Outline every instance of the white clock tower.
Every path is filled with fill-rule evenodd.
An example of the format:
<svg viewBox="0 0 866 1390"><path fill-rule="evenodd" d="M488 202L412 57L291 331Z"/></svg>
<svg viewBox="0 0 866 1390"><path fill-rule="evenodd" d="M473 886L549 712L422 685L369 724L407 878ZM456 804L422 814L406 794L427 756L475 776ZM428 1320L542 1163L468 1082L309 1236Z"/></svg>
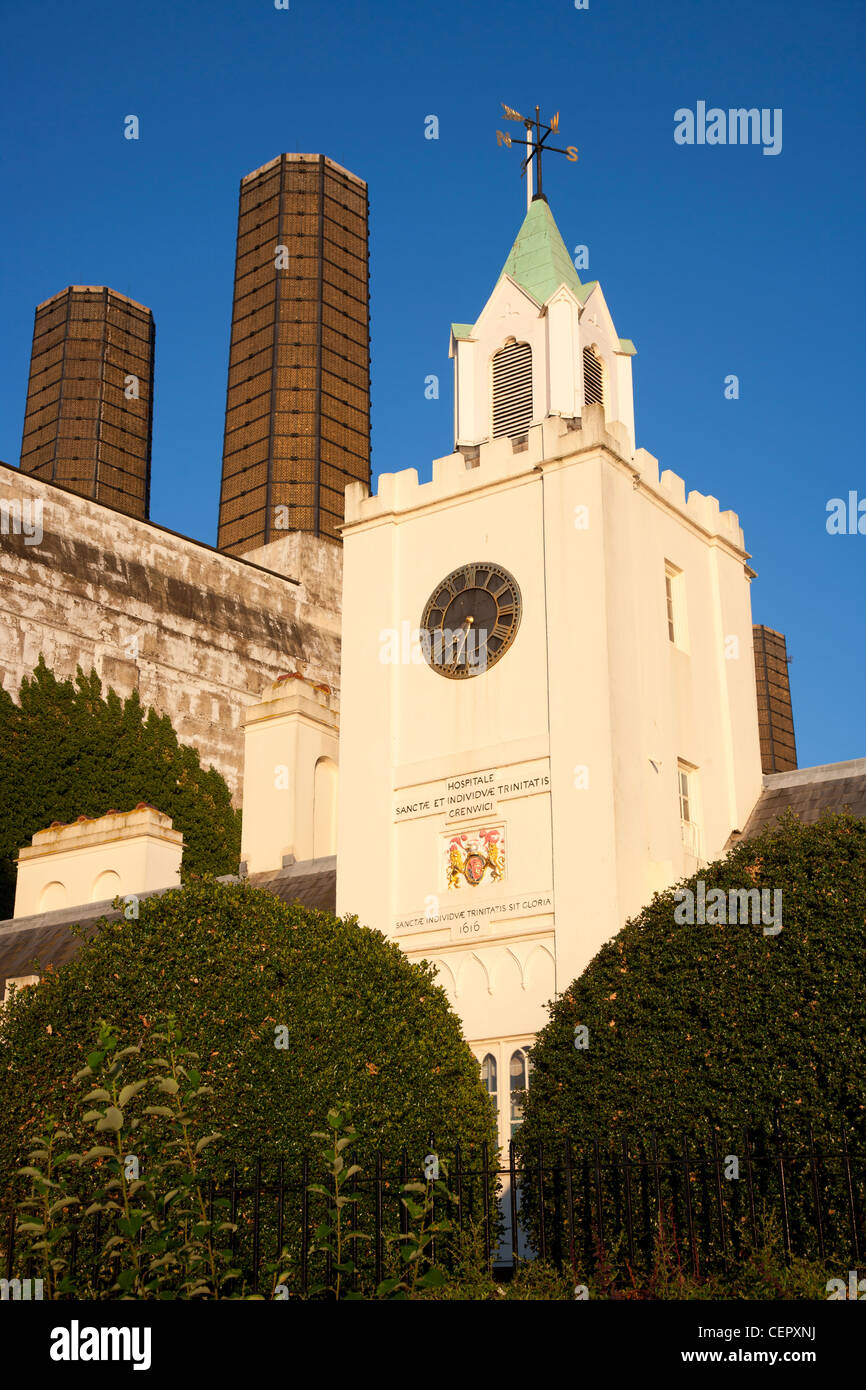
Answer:
<svg viewBox="0 0 866 1390"><path fill-rule="evenodd" d="M599 284L581 284L545 199L535 197L487 305L475 323L453 325L450 350L455 360L455 453L434 462L432 482L419 484L416 469L381 477L374 497L358 482L347 489L344 561L337 909L396 939L410 957L434 961L499 1104L503 1141L513 1120L506 1091L524 1086L527 1045L545 1018L545 1003L577 977L599 949L653 894L722 853L732 831L743 827L761 786L747 552L736 515L686 485L634 442L630 340L619 338Z"/></svg>

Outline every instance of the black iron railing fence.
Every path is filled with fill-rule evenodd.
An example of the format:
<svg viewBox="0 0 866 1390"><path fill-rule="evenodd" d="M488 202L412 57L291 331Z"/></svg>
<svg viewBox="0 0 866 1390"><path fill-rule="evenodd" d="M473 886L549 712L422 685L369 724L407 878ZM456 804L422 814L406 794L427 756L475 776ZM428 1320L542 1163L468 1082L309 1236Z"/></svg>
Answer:
<svg viewBox="0 0 866 1390"><path fill-rule="evenodd" d="M557 1141L522 1152L509 1143L504 1166L485 1146L470 1154L431 1143L425 1155L375 1153L348 1186L344 1235L355 1267L354 1286L380 1282L394 1268L389 1252L411 1223L401 1192L406 1183L423 1181L434 1155L449 1193L432 1198L432 1219L449 1218L451 1233L438 1236L426 1252L430 1262L452 1267L460 1247L459 1235L472 1231L478 1262L507 1276L523 1258L540 1258L584 1278L625 1261L632 1272L651 1269L662 1248L684 1272L697 1277L736 1265L774 1229L781 1259L798 1257L856 1266L866 1246L864 1187L866 1155L851 1147L843 1134L834 1145L816 1143L809 1127L807 1142L785 1141L777 1124L774 1134L743 1133L737 1142L722 1143L719 1132L710 1130L704 1143L656 1136ZM210 1220L221 1209L234 1228L230 1238L233 1259L249 1292L272 1290L275 1270L288 1271L289 1290L302 1295L317 1283L331 1284L331 1256L316 1248L315 1230L328 1212L329 1199L309 1187L328 1183L319 1166L306 1160L291 1172L283 1161L268 1166L259 1159L205 1180ZM102 1216L68 1214L69 1238L63 1251L71 1271L80 1271L92 1289L108 1274L100 1266L105 1230ZM8 1208L0 1233L0 1269L8 1279L36 1273L32 1260L24 1260L16 1213Z"/></svg>
<svg viewBox="0 0 866 1390"><path fill-rule="evenodd" d="M593 1271L625 1259L631 1269L649 1269L661 1245L683 1270L697 1277L741 1261L773 1231L784 1260L796 1256L823 1261L859 1257L864 1244L864 1156L850 1149L844 1134L834 1146L815 1143L810 1126L805 1144L786 1143L778 1128L773 1136L743 1133L738 1142L722 1145L718 1131L710 1130L704 1143L682 1140L678 1144L651 1134L646 1140L591 1141L578 1147L568 1140L557 1146L540 1145L510 1172L511 1258L519 1254L513 1237L515 1207L538 1255L561 1267Z"/></svg>

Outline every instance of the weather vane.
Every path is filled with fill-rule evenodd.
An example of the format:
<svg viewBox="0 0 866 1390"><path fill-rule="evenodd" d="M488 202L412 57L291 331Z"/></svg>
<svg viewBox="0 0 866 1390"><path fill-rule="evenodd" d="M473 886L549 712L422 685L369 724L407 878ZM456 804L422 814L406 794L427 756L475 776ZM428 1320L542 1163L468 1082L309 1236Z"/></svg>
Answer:
<svg viewBox="0 0 866 1390"><path fill-rule="evenodd" d="M571 162L578 160L578 148L572 145L564 149L547 145L547 138L553 133L559 133L559 111L555 114L548 125L541 120L539 106L535 107L535 118L526 118L513 108L502 103L506 119L524 124L527 136L525 140L514 139L510 134L497 130L497 144L509 147L513 144L526 146L527 154L521 162L522 176L527 176L527 209L533 200L533 160L537 171L537 188L539 197L543 197L542 180L542 152L564 153Z"/></svg>

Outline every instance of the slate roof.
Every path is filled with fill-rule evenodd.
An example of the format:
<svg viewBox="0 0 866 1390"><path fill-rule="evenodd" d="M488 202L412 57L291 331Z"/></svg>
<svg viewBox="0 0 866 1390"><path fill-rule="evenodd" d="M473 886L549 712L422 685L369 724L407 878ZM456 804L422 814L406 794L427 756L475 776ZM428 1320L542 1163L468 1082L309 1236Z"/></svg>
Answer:
<svg viewBox="0 0 866 1390"><path fill-rule="evenodd" d="M66 912L59 914L43 914L36 918L23 918L0 923L0 984L5 988L5 979L37 973L48 964L58 967L67 963L80 948L80 938L71 930L72 924ZM76 915L76 920L86 935L93 935L99 916L120 917L120 912L112 912L108 902L108 911L91 916L89 912ZM51 924L45 919L61 915L65 920Z"/></svg>
<svg viewBox="0 0 866 1390"><path fill-rule="evenodd" d="M289 866L277 871L249 875L247 880L252 886L269 892L287 903L297 903L304 907L331 912L336 911L336 856Z"/></svg>
<svg viewBox="0 0 866 1390"><path fill-rule="evenodd" d="M98 921L104 918L114 922L122 917L122 909L112 909L111 900L40 914L0 921L0 1001L4 993L6 979L44 972L48 965L58 968L70 961L80 948L83 939L94 935ZM278 871L250 875L247 881L254 887L270 892L285 902L332 912L336 904L336 856L289 865ZM217 881L231 883L242 881L236 876L227 876ZM140 895L142 899L175 890L168 889Z"/></svg>
<svg viewBox="0 0 866 1390"><path fill-rule="evenodd" d="M815 823L824 811L838 812L846 809L856 816L866 818L866 757L845 762L764 775L762 792L743 831L744 838L751 838L762 831L789 808L807 824Z"/></svg>

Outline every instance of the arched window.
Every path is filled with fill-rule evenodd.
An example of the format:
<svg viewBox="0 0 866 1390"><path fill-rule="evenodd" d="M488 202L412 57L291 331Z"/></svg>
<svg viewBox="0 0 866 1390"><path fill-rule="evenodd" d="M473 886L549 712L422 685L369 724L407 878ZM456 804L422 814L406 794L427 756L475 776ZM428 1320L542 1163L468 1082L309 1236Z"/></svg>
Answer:
<svg viewBox="0 0 866 1390"><path fill-rule="evenodd" d="M498 1114L497 1064L493 1055L488 1052L483 1059L481 1066L481 1078L493 1102L494 1108Z"/></svg>
<svg viewBox="0 0 866 1390"><path fill-rule="evenodd" d="M526 1052L521 1048L512 1053L510 1064L510 1131L512 1138L523 1119L523 1110L521 1094L528 1086L528 1061Z"/></svg>
<svg viewBox="0 0 866 1390"><path fill-rule="evenodd" d="M121 884L121 876L114 870L104 870L95 879L91 890L90 901L97 902L111 899L120 894Z"/></svg>
<svg viewBox="0 0 866 1390"><path fill-rule="evenodd" d="M494 438L505 436L513 437L525 433L532 420L532 356L529 344L510 341L493 356L492 399L492 434Z"/></svg>
<svg viewBox="0 0 866 1390"><path fill-rule="evenodd" d="M597 403L604 405L604 363L593 347L584 347L583 352L584 384L584 398L586 404Z"/></svg>
<svg viewBox="0 0 866 1390"><path fill-rule="evenodd" d="M39 912L50 912L67 906L67 889L61 881L52 881L45 885L40 893L38 909Z"/></svg>

